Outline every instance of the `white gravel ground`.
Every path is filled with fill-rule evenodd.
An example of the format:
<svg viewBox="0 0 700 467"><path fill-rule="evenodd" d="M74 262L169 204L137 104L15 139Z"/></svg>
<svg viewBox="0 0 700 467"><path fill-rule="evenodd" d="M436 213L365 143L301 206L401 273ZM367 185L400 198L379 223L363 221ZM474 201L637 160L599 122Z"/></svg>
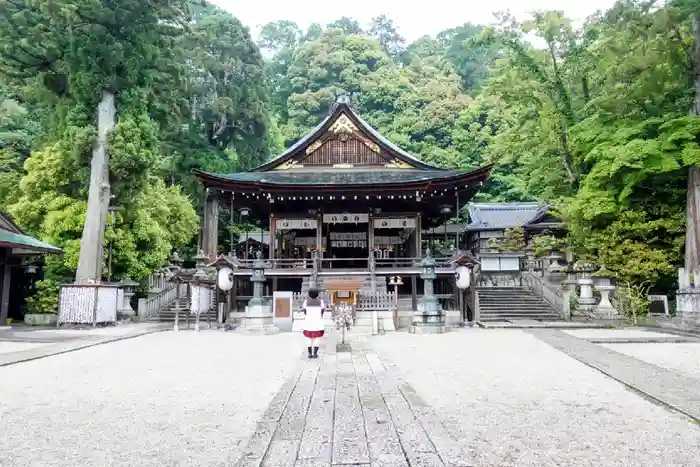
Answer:
<svg viewBox="0 0 700 467"><path fill-rule="evenodd" d="M596 338L597 339L620 338L634 339L643 338L679 337L671 334L635 329L578 329L576 330L563 330L562 332L584 339Z"/></svg>
<svg viewBox="0 0 700 467"><path fill-rule="evenodd" d="M638 467L699 466L700 425L651 402L628 390L624 386L547 345L532 335L516 330L483 330L471 329L440 335L413 335L405 333L394 333L372 339L372 345L384 360L394 363L427 402L431 403L463 437L464 442L475 450L475 456L481 466L506 467L543 467L548 466L585 467Z"/></svg>
<svg viewBox="0 0 700 467"><path fill-rule="evenodd" d="M27 350L38 347L50 344L40 343L22 342L4 341L0 341L0 354L16 352Z"/></svg>
<svg viewBox="0 0 700 467"><path fill-rule="evenodd" d="M678 371L692 377L700 379L700 343L650 343L648 344L604 344L603 346L607 348L665 368Z"/></svg>
<svg viewBox="0 0 700 467"><path fill-rule="evenodd" d="M158 333L10 366L0 368L0 467L91 466L230 466L239 456L257 421L284 380L291 375L301 356L302 342L298 335L245 336L215 331Z"/></svg>

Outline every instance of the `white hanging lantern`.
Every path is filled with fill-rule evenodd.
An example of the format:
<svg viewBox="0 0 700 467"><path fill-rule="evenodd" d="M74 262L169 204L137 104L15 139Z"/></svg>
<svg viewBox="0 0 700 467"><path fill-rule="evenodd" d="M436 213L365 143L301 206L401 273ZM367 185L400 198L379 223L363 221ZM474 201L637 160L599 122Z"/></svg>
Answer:
<svg viewBox="0 0 700 467"><path fill-rule="evenodd" d="M226 267L219 270L217 283L219 288L224 291L230 290L233 286L233 271L230 267Z"/></svg>

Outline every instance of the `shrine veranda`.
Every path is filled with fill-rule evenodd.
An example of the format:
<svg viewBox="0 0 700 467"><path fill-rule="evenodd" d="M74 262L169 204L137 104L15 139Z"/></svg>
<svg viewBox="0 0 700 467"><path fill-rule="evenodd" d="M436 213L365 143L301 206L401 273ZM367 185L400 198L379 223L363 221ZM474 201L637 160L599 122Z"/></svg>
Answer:
<svg viewBox="0 0 700 467"><path fill-rule="evenodd" d="M245 215L269 234L259 234L256 246L263 251L267 264L265 275L268 279L266 295L276 291L301 292L303 284L313 274L321 278L346 279L372 276L385 283L388 277L401 276L405 285L401 292L416 295L419 291L420 261L427 247L421 236L422 231L444 223L469 202L489 176L491 166L467 170L452 170L436 167L419 160L383 137L357 114L342 95L321 123L280 156L248 172L226 174L195 171L196 176L207 190L200 247L210 259L228 251L218 245L220 211L230 209L229 220ZM240 279L250 275L253 256L248 255L247 251L237 259L244 265L235 272ZM453 268L442 258L436 257L438 278L453 275ZM256 233L250 233L248 238L256 240Z"/></svg>

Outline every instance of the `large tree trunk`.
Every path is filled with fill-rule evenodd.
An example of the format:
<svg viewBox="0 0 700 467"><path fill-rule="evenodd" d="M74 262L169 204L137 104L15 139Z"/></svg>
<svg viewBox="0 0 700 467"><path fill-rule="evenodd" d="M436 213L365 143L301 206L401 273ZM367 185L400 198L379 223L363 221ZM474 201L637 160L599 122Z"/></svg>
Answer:
<svg viewBox="0 0 700 467"><path fill-rule="evenodd" d="M108 149L108 135L115 128L116 118L115 95L107 91L103 91L101 100L98 106L98 122L97 137L92 154L90 179L87 210L82 237L78 268L76 274L76 283L101 282L105 228L110 200L110 193Z"/></svg>
<svg viewBox="0 0 700 467"><path fill-rule="evenodd" d="M689 167L686 210L687 220L684 267L689 271L695 271L700 264L700 167ZM700 12L695 12L692 16L693 46L691 60L691 64L693 72L694 92L695 92L693 106L690 112L691 115L700 116Z"/></svg>

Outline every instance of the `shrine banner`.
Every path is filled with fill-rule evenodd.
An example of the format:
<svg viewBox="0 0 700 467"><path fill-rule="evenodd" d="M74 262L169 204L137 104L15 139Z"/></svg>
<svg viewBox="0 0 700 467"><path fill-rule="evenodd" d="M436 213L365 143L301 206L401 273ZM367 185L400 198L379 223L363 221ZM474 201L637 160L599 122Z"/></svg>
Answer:
<svg viewBox="0 0 700 467"><path fill-rule="evenodd" d="M388 228L392 229L401 228L416 228L416 218L386 218L384 219L374 219L374 228L380 229L383 228Z"/></svg>
<svg viewBox="0 0 700 467"><path fill-rule="evenodd" d="M276 226L277 230L287 230L310 229L317 229L317 219L276 219Z"/></svg>
<svg viewBox="0 0 700 467"><path fill-rule="evenodd" d="M336 224L348 224L369 223L369 213L349 214L323 214L323 223Z"/></svg>

